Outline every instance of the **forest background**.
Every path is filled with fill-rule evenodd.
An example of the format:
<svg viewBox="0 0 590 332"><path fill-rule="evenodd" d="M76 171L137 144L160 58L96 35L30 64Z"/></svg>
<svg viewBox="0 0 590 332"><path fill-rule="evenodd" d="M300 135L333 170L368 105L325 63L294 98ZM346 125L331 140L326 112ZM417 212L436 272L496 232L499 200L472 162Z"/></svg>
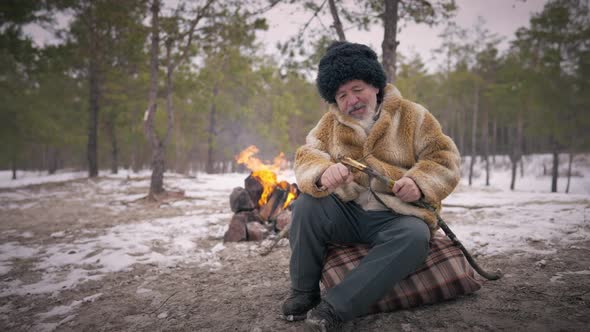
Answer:
<svg viewBox="0 0 590 332"><path fill-rule="evenodd" d="M234 157L249 145L256 144L263 159L270 159L283 151L289 159L327 108L317 94L313 79L319 57L332 40L346 40L346 33L379 25L385 30L380 55L390 81L395 83L405 97L424 105L438 118L445 132L455 140L463 156L478 156L486 165L486 180L489 184L489 165L497 155L509 155L512 165L512 189L524 154L553 153L551 191L557 191L559 153L568 153L570 164L576 154L590 151L590 83L590 20L588 0L552 0L530 18L529 24L517 30L506 49L500 48L501 38L487 29L483 20L469 29L457 25L453 19L458 7L454 0L376 1L297 0L199 1L121 0L4 0L0 5L0 164L0 169L12 169L16 179L18 170L46 170L51 174L63 168L87 169L89 177L97 177L99 168L152 169L150 196L164 193L164 171L192 174L196 172L219 173L243 170ZM442 43L433 53L441 65L433 70L426 67L424 55L398 53L399 31L407 22L443 26ZM265 15L276 6L296 6L301 14L310 17L294 36L277 45L277 54L267 54L256 33L270 28ZM39 46L23 30L29 24L37 24L54 33L59 42ZM70 18L66 27L55 23L63 16ZM476 158L470 158L469 184Z"/></svg>

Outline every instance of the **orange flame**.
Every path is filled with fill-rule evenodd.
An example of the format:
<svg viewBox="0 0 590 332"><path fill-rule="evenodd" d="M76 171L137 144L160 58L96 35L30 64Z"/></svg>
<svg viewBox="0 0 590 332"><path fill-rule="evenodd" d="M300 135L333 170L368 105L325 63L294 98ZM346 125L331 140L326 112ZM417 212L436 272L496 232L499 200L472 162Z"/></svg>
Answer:
<svg viewBox="0 0 590 332"><path fill-rule="evenodd" d="M282 152L274 158L272 164L267 164L253 156L260 151L256 146L252 145L245 149L236 156L236 160L238 164L243 164L252 171L252 176L257 178L264 188L258 203L261 206L267 203L269 197L277 186L284 190L289 190L288 196L283 206L285 209L296 196L296 192L295 188L285 181L278 182L276 172L280 170L282 164L286 162L284 155Z"/></svg>
<svg viewBox="0 0 590 332"><path fill-rule="evenodd" d="M278 156L274 157L273 164L266 164L259 159L252 156L260 151L256 146L252 145L242 151L236 158L237 164L244 164L249 170L254 171L267 170L272 172L276 172L280 170L281 164L285 162L284 153L280 152Z"/></svg>
<svg viewBox="0 0 590 332"><path fill-rule="evenodd" d="M286 181L282 181L279 185L280 188L284 190L288 190L288 194L284 204L283 205L283 209L287 208L293 199L294 200L297 196L297 190L295 185L291 185L287 182Z"/></svg>

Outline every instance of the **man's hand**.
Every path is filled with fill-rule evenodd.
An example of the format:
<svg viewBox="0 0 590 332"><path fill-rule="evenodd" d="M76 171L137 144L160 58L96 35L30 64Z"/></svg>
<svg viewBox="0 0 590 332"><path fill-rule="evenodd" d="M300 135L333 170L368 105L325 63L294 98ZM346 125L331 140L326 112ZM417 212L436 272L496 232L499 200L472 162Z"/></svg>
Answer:
<svg viewBox="0 0 590 332"><path fill-rule="evenodd" d="M325 187L331 191L335 189L339 186L344 183L349 183L353 181L353 175L346 166L341 163L336 163L327 168L322 175L320 179L320 185Z"/></svg>
<svg viewBox="0 0 590 332"><path fill-rule="evenodd" d="M421 192L415 182L411 178L407 177L403 177L396 181L392 189L393 193L404 202L413 202L418 200L421 196Z"/></svg>

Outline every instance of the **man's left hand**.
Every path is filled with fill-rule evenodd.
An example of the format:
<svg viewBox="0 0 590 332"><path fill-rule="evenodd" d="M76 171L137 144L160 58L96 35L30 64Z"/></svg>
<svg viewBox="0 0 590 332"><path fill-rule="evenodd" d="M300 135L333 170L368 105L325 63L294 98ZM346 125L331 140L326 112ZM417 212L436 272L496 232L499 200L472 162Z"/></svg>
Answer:
<svg viewBox="0 0 590 332"><path fill-rule="evenodd" d="M396 181L392 189L393 193L404 202L413 202L418 200L421 196L421 192L415 182L411 178L407 177L403 177Z"/></svg>

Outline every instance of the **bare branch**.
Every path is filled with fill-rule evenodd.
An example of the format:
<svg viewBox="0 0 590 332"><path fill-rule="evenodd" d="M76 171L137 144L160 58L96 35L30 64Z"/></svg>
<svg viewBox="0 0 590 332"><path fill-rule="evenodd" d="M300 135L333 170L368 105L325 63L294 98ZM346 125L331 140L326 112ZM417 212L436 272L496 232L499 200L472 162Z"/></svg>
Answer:
<svg viewBox="0 0 590 332"><path fill-rule="evenodd" d="M346 38L344 32L343 27L338 14L337 8L335 4L335 0L329 0L329 3L330 11L334 21L333 25L338 35L340 41L346 41Z"/></svg>
<svg viewBox="0 0 590 332"><path fill-rule="evenodd" d="M299 35L302 36L305 31L313 20L314 18L318 17L319 14L323 8L327 1L328 0L324 0L323 2L318 8L300 31Z"/></svg>
<svg viewBox="0 0 590 332"><path fill-rule="evenodd" d="M188 30L186 43L182 49L181 54L177 61L173 65L172 70L174 70L182 61L186 59L189 51L192 44L195 30L197 25L203 18L207 16L207 12L209 8L215 0L208 0L206 4L201 8L197 12L197 16L191 21L190 26Z"/></svg>

